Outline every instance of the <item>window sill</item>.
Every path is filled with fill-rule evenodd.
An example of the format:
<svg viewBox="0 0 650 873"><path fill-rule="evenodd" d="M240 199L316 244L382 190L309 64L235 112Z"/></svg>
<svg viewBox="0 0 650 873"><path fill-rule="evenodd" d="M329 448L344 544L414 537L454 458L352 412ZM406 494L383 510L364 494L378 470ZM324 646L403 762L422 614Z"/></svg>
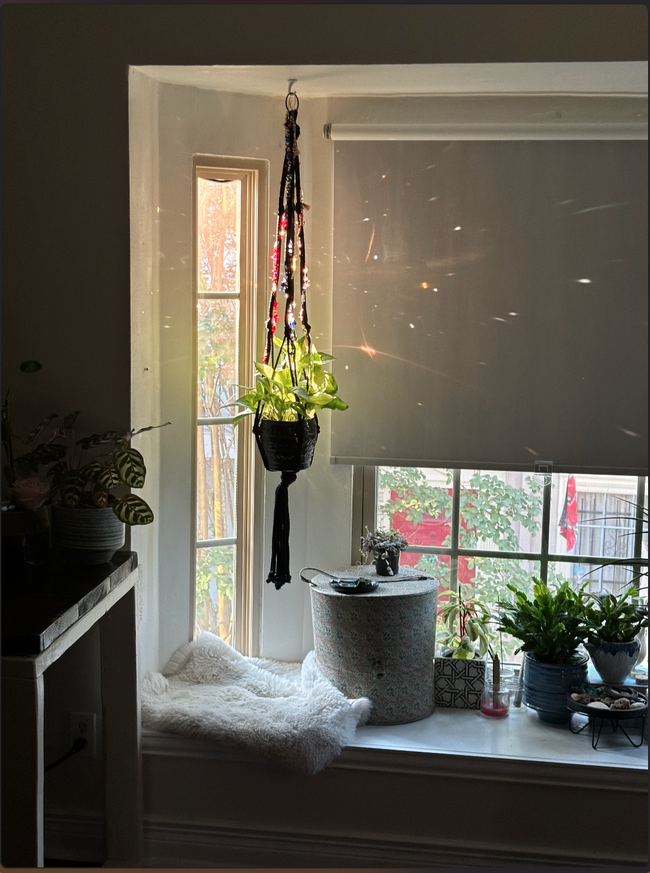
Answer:
<svg viewBox="0 0 650 873"><path fill-rule="evenodd" d="M521 780L555 785L566 784L647 792L648 746L634 748L623 735L605 733L610 730L606 724L597 750L592 749L590 728L576 736L566 727L541 724L535 712L521 706L503 720L489 720L476 711L437 709L432 716L417 722L393 726L366 726L358 728L354 740L329 767L335 768L464 776L501 781ZM147 755L211 758L250 761L251 756L239 750L212 745L199 740L146 730L143 734L143 752ZM638 728L634 728L633 738L638 738Z"/></svg>

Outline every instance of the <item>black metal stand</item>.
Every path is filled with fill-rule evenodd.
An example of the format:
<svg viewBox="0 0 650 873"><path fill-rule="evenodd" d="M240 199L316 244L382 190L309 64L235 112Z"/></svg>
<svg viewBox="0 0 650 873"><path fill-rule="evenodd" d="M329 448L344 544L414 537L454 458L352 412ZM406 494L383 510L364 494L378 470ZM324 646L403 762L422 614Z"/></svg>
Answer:
<svg viewBox="0 0 650 873"><path fill-rule="evenodd" d="M570 715L569 727L572 733L579 734L583 732L587 727L591 726L592 744L592 748L596 751L602 732L603 724L608 721L612 724L612 732L620 730L629 741L633 747L638 748L643 744L646 726L647 716L647 709L646 712L638 716L641 723L640 728L639 743L635 742L625 729L621 721L617 719L607 718L575 712ZM580 715L588 719L586 723L578 730L574 730L573 725L574 715ZM597 733L596 732L596 722L600 722Z"/></svg>

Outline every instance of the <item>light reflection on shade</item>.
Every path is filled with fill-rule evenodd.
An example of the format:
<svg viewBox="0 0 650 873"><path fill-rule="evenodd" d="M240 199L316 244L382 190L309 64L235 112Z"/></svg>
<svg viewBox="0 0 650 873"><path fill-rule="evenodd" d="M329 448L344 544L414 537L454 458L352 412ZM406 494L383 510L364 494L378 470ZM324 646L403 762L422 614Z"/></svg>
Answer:
<svg viewBox="0 0 650 873"><path fill-rule="evenodd" d="M577 280L578 283L583 284L591 284L591 280L587 278L581 278Z"/></svg>

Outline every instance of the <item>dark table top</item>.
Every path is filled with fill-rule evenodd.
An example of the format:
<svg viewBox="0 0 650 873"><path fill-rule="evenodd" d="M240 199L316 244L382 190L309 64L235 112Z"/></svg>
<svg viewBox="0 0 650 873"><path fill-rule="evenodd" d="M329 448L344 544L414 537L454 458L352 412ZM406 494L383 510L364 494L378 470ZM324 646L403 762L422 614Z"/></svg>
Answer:
<svg viewBox="0 0 650 873"><path fill-rule="evenodd" d="M46 649L66 630L103 599L137 568L137 554L130 551L118 551L110 562L100 565L84 565L67 563L55 552L50 553L47 564L36 567L22 565L3 572L2 585L2 655L38 655Z"/></svg>

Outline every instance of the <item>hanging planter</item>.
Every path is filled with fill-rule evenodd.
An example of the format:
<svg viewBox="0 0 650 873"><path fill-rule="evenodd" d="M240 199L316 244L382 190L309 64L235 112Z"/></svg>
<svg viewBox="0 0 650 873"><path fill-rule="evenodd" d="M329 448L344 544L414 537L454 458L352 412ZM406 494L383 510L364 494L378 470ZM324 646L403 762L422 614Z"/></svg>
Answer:
<svg viewBox="0 0 650 873"><path fill-rule="evenodd" d="M259 451L266 469L272 472L296 472L307 469L311 466L319 431L317 418L292 422L261 420L253 426Z"/></svg>
<svg viewBox="0 0 650 873"><path fill-rule="evenodd" d="M254 416L253 431L264 466L269 472L282 472L281 481L276 490L273 527L271 566L267 580L278 589L290 580L288 487L296 478L298 472L310 468L319 432L317 414L323 409L347 410L347 405L337 395L338 387L333 375L324 369L324 364L333 360L331 355L319 353L312 342L307 310L308 271L305 258L304 213L309 207L303 202L300 181L299 153L297 143L300 131L297 121L299 102L297 95L290 90L285 101L285 154L280 187L276 233L272 256L272 284L268 314L265 348L262 363L254 363L259 377L255 385L231 404L244 407L244 411L232 419L235 425L248 416ZM279 306L278 297L284 295L284 323L282 335L278 337ZM304 334L296 338L297 318Z"/></svg>

